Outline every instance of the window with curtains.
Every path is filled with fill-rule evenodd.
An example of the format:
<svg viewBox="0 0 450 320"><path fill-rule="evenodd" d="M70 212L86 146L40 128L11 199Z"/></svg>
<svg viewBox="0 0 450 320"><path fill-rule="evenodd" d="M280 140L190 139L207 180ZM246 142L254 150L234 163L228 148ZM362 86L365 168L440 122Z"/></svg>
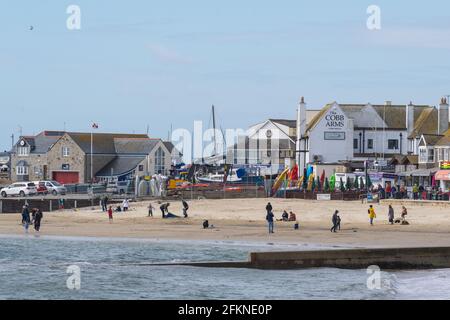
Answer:
<svg viewBox="0 0 450 320"><path fill-rule="evenodd" d="M155 156L155 173L157 173L164 174L165 170L165 153L164 151L161 147L156 151Z"/></svg>

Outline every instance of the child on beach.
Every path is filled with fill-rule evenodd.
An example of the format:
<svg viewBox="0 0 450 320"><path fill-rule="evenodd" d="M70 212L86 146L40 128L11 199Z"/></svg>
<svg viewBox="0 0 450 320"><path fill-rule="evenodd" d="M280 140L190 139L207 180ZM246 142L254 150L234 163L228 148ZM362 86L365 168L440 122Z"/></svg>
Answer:
<svg viewBox="0 0 450 320"><path fill-rule="evenodd" d="M150 203L148 207L148 217L153 217L153 210L154 208L151 203Z"/></svg>
<svg viewBox="0 0 450 320"><path fill-rule="evenodd" d="M113 221L113 211L112 206L109 206L108 213L109 218L109 222L112 223Z"/></svg>
<svg viewBox="0 0 450 320"><path fill-rule="evenodd" d="M376 219L376 214L374 209L372 205L371 204L368 210L369 217L370 221L370 225L373 226L373 222L375 217Z"/></svg>

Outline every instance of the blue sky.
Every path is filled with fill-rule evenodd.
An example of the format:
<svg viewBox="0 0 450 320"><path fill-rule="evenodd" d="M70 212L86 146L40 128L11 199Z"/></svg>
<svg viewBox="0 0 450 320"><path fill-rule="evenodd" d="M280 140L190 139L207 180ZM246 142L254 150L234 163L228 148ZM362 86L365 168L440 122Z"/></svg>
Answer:
<svg viewBox="0 0 450 320"><path fill-rule="evenodd" d="M20 125L24 134L34 134L46 129L88 131L92 120L99 122L101 132L145 132L148 124L151 136L166 138L171 125L191 129L195 120L204 120L208 126L211 104L216 105L219 124L224 128L242 128L266 118L294 118L298 98L304 94L309 108L317 109L331 101L351 103L381 103L389 99L396 103L413 103L437 104L441 96L450 93L450 3L446 1L293 1L144 1L44 0L38 1L0 0L0 151L10 147L12 132L18 137ZM69 31L66 27L66 9L71 3L81 7L81 30ZM373 3L381 8L381 31L371 31L366 28L367 7Z"/></svg>

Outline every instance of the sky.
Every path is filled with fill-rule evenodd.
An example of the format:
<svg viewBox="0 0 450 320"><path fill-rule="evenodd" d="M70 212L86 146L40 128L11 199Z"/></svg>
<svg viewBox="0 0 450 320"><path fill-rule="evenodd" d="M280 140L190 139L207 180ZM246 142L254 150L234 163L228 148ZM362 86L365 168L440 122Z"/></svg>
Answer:
<svg viewBox="0 0 450 320"><path fill-rule="evenodd" d="M170 128L192 129L194 120L203 120L205 128L211 125L211 105L215 104L218 126L224 128L244 128L269 118L296 118L296 105L302 95L309 109L319 109L328 102L349 103L384 103L387 99L397 104L415 103L437 105L441 96L450 94L450 2L444 0L424 1L345 0L341 1L268 1L264 0L228 1L143 1L70 0L10 1L0 0L0 150L11 149L11 135L31 135L46 130L90 131L92 121L99 124L99 132L146 133L148 127L150 137L167 138ZM70 15L66 12L68 5L78 5L81 11L81 30L68 30L66 23ZM380 30L369 30L366 25L369 5L377 5L380 9Z"/></svg>

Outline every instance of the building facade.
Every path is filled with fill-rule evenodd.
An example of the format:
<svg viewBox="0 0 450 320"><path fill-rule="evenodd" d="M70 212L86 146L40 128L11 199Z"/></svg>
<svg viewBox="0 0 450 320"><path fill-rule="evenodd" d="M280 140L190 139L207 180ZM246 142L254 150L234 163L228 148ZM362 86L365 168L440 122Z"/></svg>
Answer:
<svg viewBox="0 0 450 320"><path fill-rule="evenodd" d="M25 136L20 138L11 152L12 176L13 181L55 180L63 184L78 183L85 183L101 180L125 180L141 175L152 175L156 173L168 174L172 165L181 159L181 155L170 142L165 142L160 139L151 139L145 134L129 134L85 133L45 131L35 136Z"/></svg>

